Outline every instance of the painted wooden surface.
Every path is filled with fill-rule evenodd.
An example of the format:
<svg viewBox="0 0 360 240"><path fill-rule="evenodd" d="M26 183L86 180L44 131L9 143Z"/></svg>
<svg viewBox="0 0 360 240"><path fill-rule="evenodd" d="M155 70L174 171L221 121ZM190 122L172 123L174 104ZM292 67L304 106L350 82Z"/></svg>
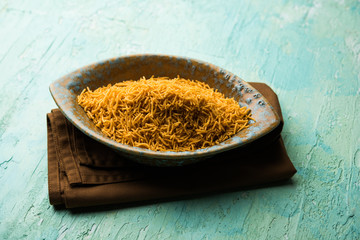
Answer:
<svg viewBox="0 0 360 240"><path fill-rule="evenodd" d="M88 1L39 1L1 0L0 8L0 239L360 239L360 111L360 2L343 0L271 1L252 0L238 1ZM56 107L47 89L51 82L77 68L107 58L136 53L159 53L186 56L210 62L226 69L249 81L265 82L278 93L285 119L283 135L289 155L298 171L291 184L253 190L241 191L195 199L119 209L105 208L84 212L79 211L57 210L49 205L47 185L46 113Z"/></svg>

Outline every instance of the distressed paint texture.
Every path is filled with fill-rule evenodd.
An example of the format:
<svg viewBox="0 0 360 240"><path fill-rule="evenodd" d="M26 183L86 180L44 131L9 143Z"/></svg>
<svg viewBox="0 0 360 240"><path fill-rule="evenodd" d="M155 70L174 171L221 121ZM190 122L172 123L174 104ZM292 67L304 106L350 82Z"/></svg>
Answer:
<svg viewBox="0 0 360 240"><path fill-rule="evenodd" d="M0 239L295 239L360 239L360 127L358 123L360 116L360 2L342 0L272 1L248 0L240 1L73 1L0 1L0 186ZM87 64L112 57L138 53L158 53L185 56L213 63L238 75L247 81L258 81L267 83L278 93L285 119L283 135L289 155L298 171L291 184L253 190L241 191L195 199L120 209L101 207L87 211L56 210L48 203L47 190L46 124L45 113L56 107L48 91L49 84L61 76Z"/></svg>

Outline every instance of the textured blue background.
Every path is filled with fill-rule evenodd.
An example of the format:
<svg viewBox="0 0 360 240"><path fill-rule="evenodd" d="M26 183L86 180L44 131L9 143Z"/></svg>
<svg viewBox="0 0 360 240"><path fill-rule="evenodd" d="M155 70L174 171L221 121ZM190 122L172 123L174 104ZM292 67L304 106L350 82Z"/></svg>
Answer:
<svg viewBox="0 0 360 240"><path fill-rule="evenodd" d="M6 0L0 2L0 197L0 239L8 239L246 239L358 239L360 234L360 129L358 120L360 116L360 2L340 0L274 1L190 1L37 1ZM278 93L285 119L283 136L289 155L298 171L290 185L229 193L197 199L121 209L110 209L97 212L76 213L65 210L56 211L49 205L47 191L46 113L56 107L48 91L49 83L82 66L112 57L136 53L158 53L184 56L207 61L231 71L247 81L257 81L267 83Z"/></svg>

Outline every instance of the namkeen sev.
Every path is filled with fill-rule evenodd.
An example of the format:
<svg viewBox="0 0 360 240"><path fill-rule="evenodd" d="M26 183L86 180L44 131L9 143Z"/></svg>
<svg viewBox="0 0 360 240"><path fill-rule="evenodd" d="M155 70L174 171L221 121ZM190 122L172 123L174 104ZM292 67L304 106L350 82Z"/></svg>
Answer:
<svg viewBox="0 0 360 240"><path fill-rule="evenodd" d="M120 143L157 151L190 151L212 146L224 141L248 126L251 119L251 110L241 106L232 98L227 98L222 94L205 83L194 80L187 80L179 77L172 79L165 77L147 79L143 77L137 81L129 80L98 88L93 91L88 88L84 89L77 99L79 105L83 107L87 115L103 133L112 139Z"/></svg>

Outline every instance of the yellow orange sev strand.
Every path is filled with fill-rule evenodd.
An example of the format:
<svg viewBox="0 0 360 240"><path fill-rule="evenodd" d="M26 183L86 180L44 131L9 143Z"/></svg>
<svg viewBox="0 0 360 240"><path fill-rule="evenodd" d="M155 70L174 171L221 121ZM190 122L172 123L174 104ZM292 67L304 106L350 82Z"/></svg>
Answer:
<svg viewBox="0 0 360 240"><path fill-rule="evenodd" d="M84 89L77 99L79 105L83 107L88 116L102 132L112 139L120 143L156 151L190 151L212 146L224 141L248 126L251 118L250 108L240 107L234 99L225 97L224 95L203 82L183 79L179 77L171 79L165 77L153 78L148 79L142 78L136 81L130 80L99 88L93 91L88 88Z"/></svg>

